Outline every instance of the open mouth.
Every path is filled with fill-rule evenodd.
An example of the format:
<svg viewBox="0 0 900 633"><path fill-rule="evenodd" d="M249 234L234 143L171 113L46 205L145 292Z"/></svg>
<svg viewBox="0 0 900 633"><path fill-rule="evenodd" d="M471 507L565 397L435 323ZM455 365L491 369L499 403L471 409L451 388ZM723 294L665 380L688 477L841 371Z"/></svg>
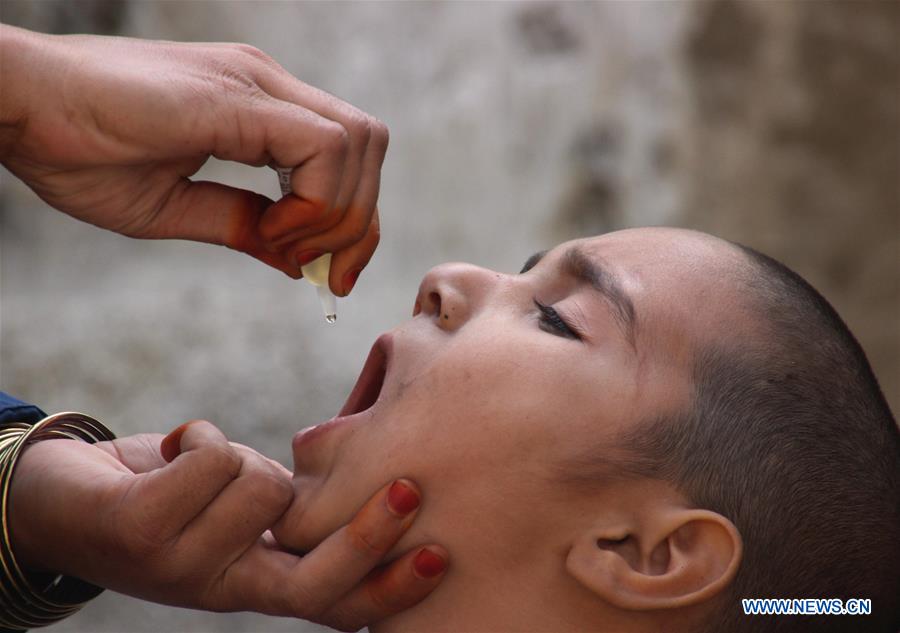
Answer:
<svg viewBox="0 0 900 633"><path fill-rule="evenodd" d="M387 372L390 347L390 335L383 335L377 339L372 348L357 381L346 402L339 413L339 417L351 416L369 409L377 402L381 394Z"/></svg>

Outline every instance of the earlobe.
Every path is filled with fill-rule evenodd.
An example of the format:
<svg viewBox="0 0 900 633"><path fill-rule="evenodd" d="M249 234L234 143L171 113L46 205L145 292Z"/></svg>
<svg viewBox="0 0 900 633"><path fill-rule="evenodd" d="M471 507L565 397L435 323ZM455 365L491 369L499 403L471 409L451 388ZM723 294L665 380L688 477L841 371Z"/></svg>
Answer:
<svg viewBox="0 0 900 633"><path fill-rule="evenodd" d="M622 609L635 610L669 609L702 603L720 593L734 578L742 557L742 542L737 529L730 520L720 514L706 510L669 508L644 519L624 524L600 525L580 536L569 552L566 562L567 571L584 586L604 600Z"/></svg>

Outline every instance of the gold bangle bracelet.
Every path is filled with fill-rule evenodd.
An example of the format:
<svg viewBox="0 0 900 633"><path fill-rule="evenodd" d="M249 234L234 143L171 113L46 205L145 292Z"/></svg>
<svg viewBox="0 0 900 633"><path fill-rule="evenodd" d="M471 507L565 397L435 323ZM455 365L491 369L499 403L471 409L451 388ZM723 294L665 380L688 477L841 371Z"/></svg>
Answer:
<svg viewBox="0 0 900 633"><path fill-rule="evenodd" d="M70 615L100 593L103 589L75 578L53 574L28 573L20 567L13 552L9 524L9 497L12 478L19 458L26 447L35 442L50 439L74 439L91 443L115 439L115 435L96 419L77 412L64 412L48 416L34 425L13 422L0 427L0 627L24 629L49 625Z"/></svg>

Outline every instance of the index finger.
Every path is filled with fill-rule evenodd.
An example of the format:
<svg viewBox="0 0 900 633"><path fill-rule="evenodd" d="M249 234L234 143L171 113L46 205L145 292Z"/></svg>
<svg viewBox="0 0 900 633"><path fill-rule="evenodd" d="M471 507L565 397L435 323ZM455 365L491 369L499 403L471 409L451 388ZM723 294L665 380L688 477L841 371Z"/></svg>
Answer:
<svg viewBox="0 0 900 633"><path fill-rule="evenodd" d="M412 555L405 555L384 569L373 572L410 526L416 513L409 495L404 508L403 495L390 492L395 483L377 492L347 525L338 530L302 558L263 546L255 547L233 565L227 576L235 585L227 590L228 595L243 595L249 602L246 607L278 615L298 617L352 631L416 604L431 592L441 580L443 568L434 573L434 565L422 574L421 547ZM429 546L430 553L446 562L446 552L438 546ZM401 484L417 492L412 482L401 480Z"/></svg>
<svg viewBox="0 0 900 633"><path fill-rule="evenodd" d="M327 219L332 213L339 194L350 144L349 135L342 125L292 103L281 102L281 110L286 121L273 118L269 121L264 141L275 164L287 167L303 166L292 171L291 188L294 193L284 197L265 211L259 222L259 233L266 244L276 247L287 241L297 230ZM294 120L302 120L304 126L313 132L295 131L298 125L292 125ZM299 145L305 148L305 152L299 153L294 148Z"/></svg>

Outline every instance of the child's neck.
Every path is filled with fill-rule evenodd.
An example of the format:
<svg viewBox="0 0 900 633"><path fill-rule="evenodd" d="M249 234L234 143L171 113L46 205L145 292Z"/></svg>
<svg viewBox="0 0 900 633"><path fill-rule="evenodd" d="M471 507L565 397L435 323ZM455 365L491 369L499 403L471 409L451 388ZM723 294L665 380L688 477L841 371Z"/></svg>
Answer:
<svg viewBox="0 0 900 633"><path fill-rule="evenodd" d="M417 605L406 611L370 627L371 633L427 632L452 631L518 631L607 630L601 623L611 623L616 620L598 600L565 574L561 564L555 569L532 570L515 574L503 569L467 568L464 561L454 559L446 577L434 592ZM617 626L609 630L619 632L631 629Z"/></svg>

